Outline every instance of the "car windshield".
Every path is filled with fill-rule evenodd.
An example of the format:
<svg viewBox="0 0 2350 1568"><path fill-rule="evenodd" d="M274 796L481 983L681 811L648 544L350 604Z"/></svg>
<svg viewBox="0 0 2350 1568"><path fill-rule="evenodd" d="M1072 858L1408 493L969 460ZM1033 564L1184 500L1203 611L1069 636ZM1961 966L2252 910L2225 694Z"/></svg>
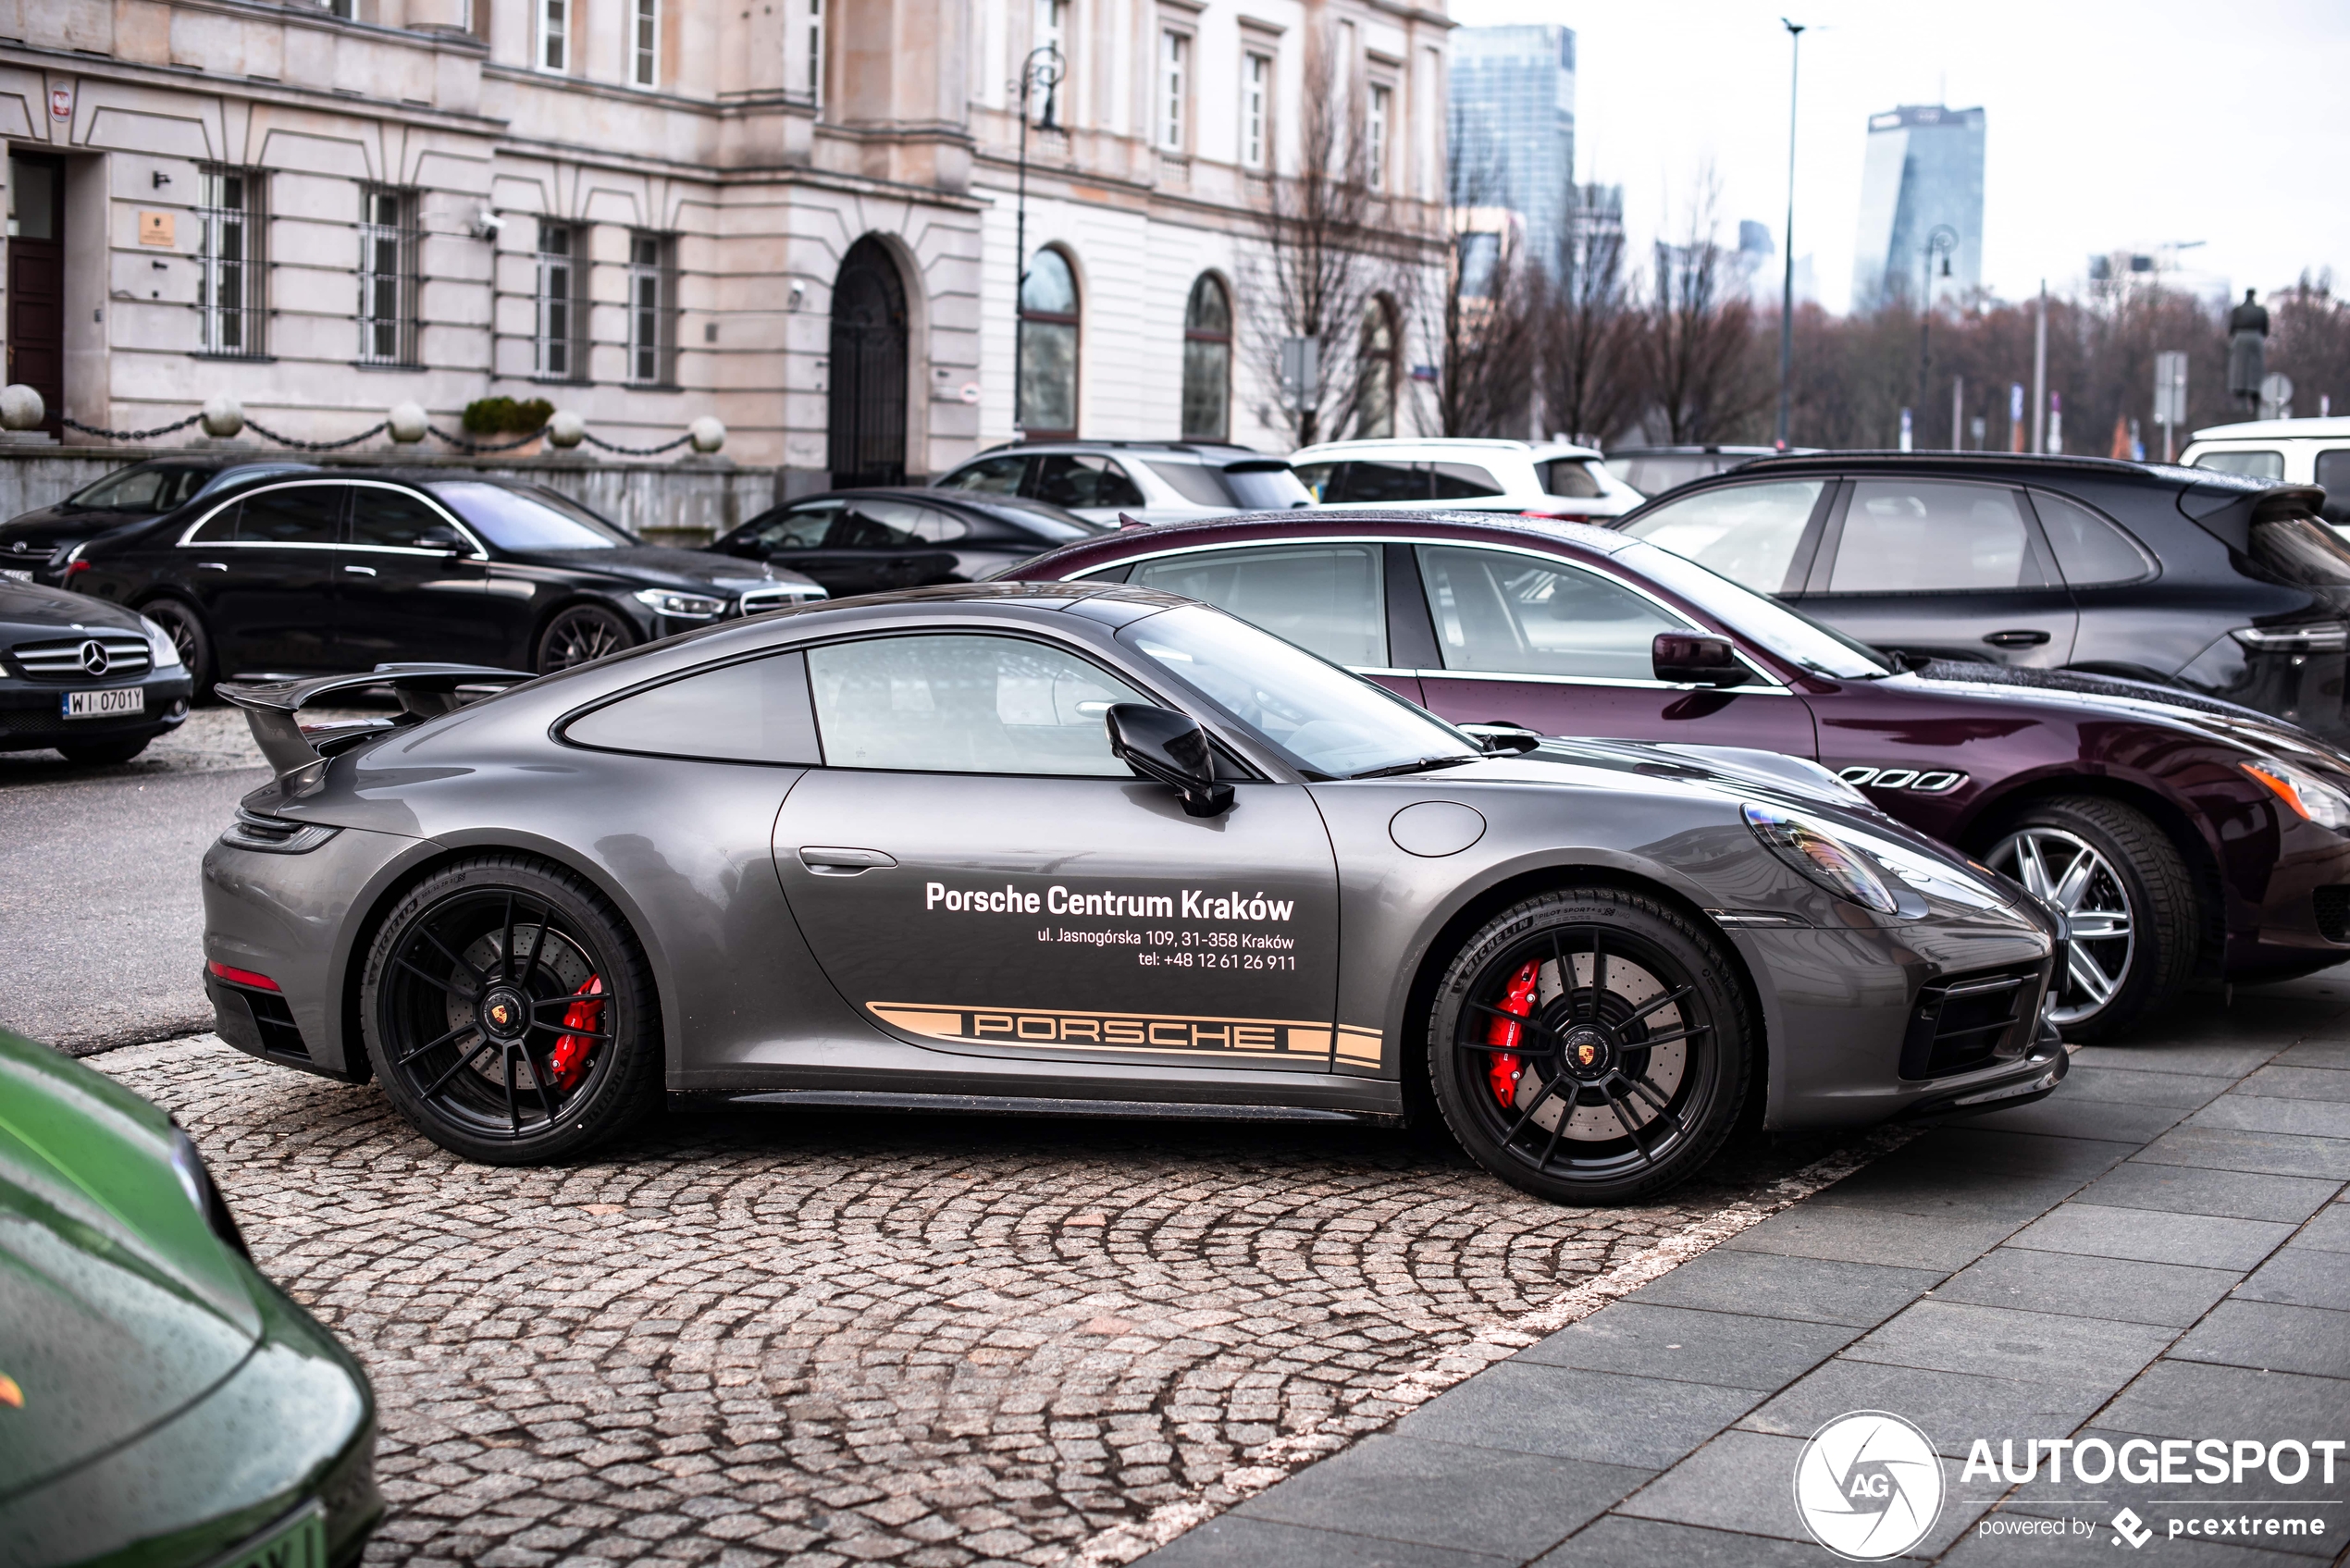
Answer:
<svg viewBox="0 0 2350 1568"><path fill-rule="evenodd" d="M213 474L209 468L173 464L138 464L109 475L69 497L67 504L82 509L135 513L156 513L171 510L194 496Z"/></svg>
<svg viewBox="0 0 2350 1568"><path fill-rule="evenodd" d="M1344 778L1482 755L1476 744L1452 727L1384 690L1261 630L1206 606L1184 606L1148 616L1119 633L1119 638L1213 709L1257 733L1301 772L1324 778Z"/></svg>
<svg viewBox="0 0 2350 1568"><path fill-rule="evenodd" d="M1879 653L1821 623L1678 555L1644 542L1633 542L1613 559L1626 570L1642 574L1693 603L1734 633L1748 637L1774 654L1812 673L1843 679L1873 679L1895 673L1895 667Z"/></svg>
<svg viewBox="0 0 2350 1568"><path fill-rule="evenodd" d="M513 551L613 549L640 543L634 537L554 492L541 490L523 491L482 481L435 481L427 487L494 547Z"/></svg>

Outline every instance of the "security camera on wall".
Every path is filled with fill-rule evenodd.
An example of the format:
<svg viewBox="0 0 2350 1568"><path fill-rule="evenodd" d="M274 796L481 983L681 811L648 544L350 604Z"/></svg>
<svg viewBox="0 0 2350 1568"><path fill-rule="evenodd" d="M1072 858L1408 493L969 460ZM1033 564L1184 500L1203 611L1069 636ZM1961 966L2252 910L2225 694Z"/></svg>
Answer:
<svg viewBox="0 0 2350 1568"><path fill-rule="evenodd" d="M502 230L503 217L489 206L482 206L475 215L473 228L476 237L495 241Z"/></svg>

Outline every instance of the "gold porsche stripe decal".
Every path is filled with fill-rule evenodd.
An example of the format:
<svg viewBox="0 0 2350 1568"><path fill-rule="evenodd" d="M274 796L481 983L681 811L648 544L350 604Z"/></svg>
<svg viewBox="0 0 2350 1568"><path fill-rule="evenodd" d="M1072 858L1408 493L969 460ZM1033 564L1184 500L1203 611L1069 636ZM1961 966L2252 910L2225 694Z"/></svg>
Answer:
<svg viewBox="0 0 2350 1568"><path fill-rule="evenodd" d="M906 1004L874 1001L865 1005L876 1019L906 1033L944 1042L1016 1045L1074 1050L1127 1050L1201 1056L1296 1057L1329 1063L1335 1049L1337 1059L1359 1065L1377 1065L1381 1057L1379 1031L1299 1020L1044 1009L962 1007L934 1004Z"/></svg>

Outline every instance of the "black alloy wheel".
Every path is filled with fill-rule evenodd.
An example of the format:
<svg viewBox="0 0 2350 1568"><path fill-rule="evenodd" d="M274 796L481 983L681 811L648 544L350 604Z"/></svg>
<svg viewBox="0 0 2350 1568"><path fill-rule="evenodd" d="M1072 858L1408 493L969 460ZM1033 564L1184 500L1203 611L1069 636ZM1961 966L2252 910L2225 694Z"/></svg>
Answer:
<svg viewBox="0 0 2350 1568"><path fill-rule="evenodd" d="M564 610L552 618L539 638L536 661L537 673L549 673L583 664L629 648L637 640L635 629L617 611L594 604L577 604Z"/></svg>
<svg viewBox="0 0 2350 1568"><path fill-rule="evenodd" d="M538 1164L581 1153L612 1138L655 1105L662 1089L662 1042L649 965L619 913L581 878L531 857L501 856L468 861L438 872L411 891L381 925L371 945L361 998L363 1027L373 1068L403 1117L436 1143L469 1160L500 1165Z"/></svg>
<svg viewBox="0 0 2350 1568"><path fill-rule="evenodd" d="M1705 927L1654 899L1602 885L1544 894L1504 910L1466 943L1446 970L1430 1020L1429 1064L1434 1092L1447 1124L1466 1151L1500 1179L1539 1197L1567 1204L1614 1203L1650 1196L1688 1179L1713 1158L1731 1132L1748 1091L1751 1054L1748 1003L1723 948Z"/></svg>
<svg viewBox="0 0 2350 1568"><path fill-rule="evenodd" d="M164 597L139 606L139 612L156 623L169 637L193 683L192 700L200 700L210 694L217 673L213 669L211 638L199 611L182 600Z"/></svg>

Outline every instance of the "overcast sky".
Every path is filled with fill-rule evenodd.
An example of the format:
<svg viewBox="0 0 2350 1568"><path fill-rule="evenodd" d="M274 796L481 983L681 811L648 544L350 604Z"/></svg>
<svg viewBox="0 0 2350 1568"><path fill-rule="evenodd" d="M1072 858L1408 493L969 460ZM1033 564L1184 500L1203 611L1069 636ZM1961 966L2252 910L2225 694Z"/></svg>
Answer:
<svg viewBox="0 0 2350 1568"><path fill-rule="evenodd" d="M1906 103L1986 109L1985 282L2004 298L2028 296L2045 275L2053 291L2082 278L2089 253L2171 241L2208 241L2183 260L2264 292L2328 265L2350 286L2350 3L2319 0L2141 0L2094 6L2076 0L1988 0L1929 6L1900 0L1451 0L1459 23L1558 22L1578 33L1577 163L1580 179L1625 185L1628 224L1637 238L1679 224L1698 171L1710 161L1721 183L1724 237L1734 244L1739 218L1765 221L1776 239L1786 217L1788 46L1780 14L1803 24L1794 250L1813 256L1820 299L1839 311L1849 301L1867 116Z"/></svg>

